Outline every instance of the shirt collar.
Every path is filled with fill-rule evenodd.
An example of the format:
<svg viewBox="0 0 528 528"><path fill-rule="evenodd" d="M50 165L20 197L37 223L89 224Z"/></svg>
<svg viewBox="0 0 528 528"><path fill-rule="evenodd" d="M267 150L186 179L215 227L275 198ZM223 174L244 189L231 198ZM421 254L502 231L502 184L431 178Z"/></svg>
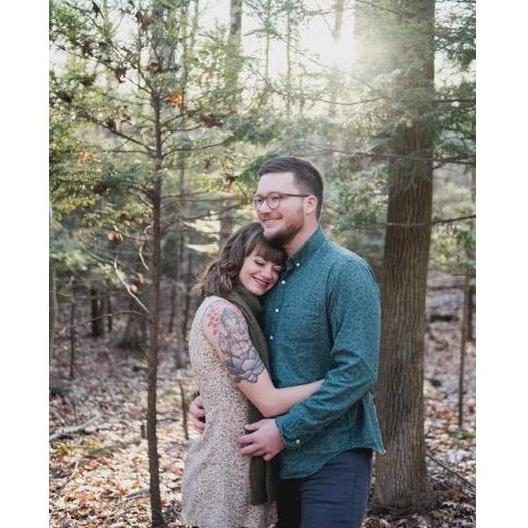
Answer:
<svg viewBox="0 0 528 528"><path fill-rule="evenodd" d="M323 243L326 239L326 236L319 225L317 229L303 245L303 246L287 259L285 267L287 271L296 267L299 267L307 261Z"/></svg>

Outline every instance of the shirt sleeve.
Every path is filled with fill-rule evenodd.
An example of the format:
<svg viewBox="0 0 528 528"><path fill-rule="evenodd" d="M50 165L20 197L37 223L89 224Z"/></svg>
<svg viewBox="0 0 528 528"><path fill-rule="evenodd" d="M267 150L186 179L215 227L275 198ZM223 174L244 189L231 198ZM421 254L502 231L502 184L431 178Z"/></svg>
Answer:
<svg viewBox="0 0 528 528"><path fill-rule="evenodd" d="M309 398L297 404L286 414L276 418L276 422L287 449L294 449L303 445L329 424L340 417L366 394L372 389L377 379L381 318L380 295L378 286L372 272L366 263L351 261L342 264L329 275L329 287L327 295L328 320L333 344L330 353L330 367L321 388Z"/></svg>

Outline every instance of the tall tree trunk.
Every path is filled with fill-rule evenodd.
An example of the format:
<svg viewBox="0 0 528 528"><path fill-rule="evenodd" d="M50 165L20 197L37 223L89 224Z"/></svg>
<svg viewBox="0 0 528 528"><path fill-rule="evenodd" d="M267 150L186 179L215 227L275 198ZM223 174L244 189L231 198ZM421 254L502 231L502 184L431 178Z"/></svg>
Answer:
<svg viewBox="0 0 528 528"><path fill-rule="evenodd" d="M390 166L387 226L384 249L383 316L381 342L380 373L377 388L377 401L386 454L376 459L376 482L374 502L377 506L396 508L417 507L430 504L431 496L425 460L423 385L424 377L424 348L426 288L431 232L433 131L423 115L432 110L434 74L433 29L434 25L434 0L406 0L397 4L402 12L415 14L399 20L403 25L421 28L414 35L416 49L420 49L420 59L408 57L410 52L403 42L398 54L401 72L406 72L400 86L403 92L419 88L427 95L418 103L408 109L413 117L395 133L393 152L399 159Z"/></svg>
<svg viewBox="0 0 528 528"><path fill-rule="evenodd" d="M91 317L91 334L93 338L98 338L103 336L104 330L104 321L102 315L100 297L99 290L92 285L91 284L89 292L90 297Z"/></svg>
<svg viewBox="0 0 528 528"><path fill-rule="evenodd" d="M107 288L105 292L106 299L107 321L107 328L109 333L111 333L113 329L113 320L112 307L111 296L109 288Z"/></svg>
<svg viewBox="0 0 528 528"><path fill-rule="evenodd" d="M53 357L54 342L55 336L58 310L57 293L57 286L55 266L50 259L49 266L49 363L50 367Z"/></svg>
<svg viewBox="0 0 528 528"><path fill-rule="evenodd" d="M175 284L171 284L170 305L170 309L169 324L168 333L172 335L174 328L175 311L176 293L176 288Z"/></svg>
<svg viewBox="0 0 528 528"><path fill-rule="evenodd" d="M186 363L185 358L185 342L184 335L182 331L183 307L183 286L182 282L183 276L183 265L185 241L185 234L180 234L179 241L176 277L176 304L177 308L176 319L176 341L177 343L175 351L175 367L178 369L184 367Z"/></svg>
<svg viewBox="0 0 528 528"><path fill-rule="evenodd" d="M343 18L344 10L344 0L335 0L334 3L334 13L335 11L334 27L332 31L332 35L335 40L339 39L341 34Z"/></svg>
<svg viewBox="0 0 528 528"><path fill-rule="evenodd" d="M458 426L461 430L463 426L463 413L464 391L465 362L466 350L466 345L470 336L469 325L471 308L471 280L470 276L466 274L464 282L464 289L462 310L463 310L460 334L460 356L459 371L458 394Z"/></svg>
<svg viewBox="0 0 528 528"><path fill-rule="evenodd" d="M147 416L147 434L150 480L150 498L152 514L152 526L156 527L164 525L161 502L159 483L159 464L156 429L157 425L157 379L159 336L159 313L160 305L159 301L161 268L160 264L161 250L161 231L160 226L161 196L161 178L158 173L154 184L153 201L152 257L151 267L152 271L151 279L152 283L150 311L150 337L148 355L148 381Z"/></svg>
<svg viewBox="0 0 528 528"><path fill-rule="evenodd" d="M241 35L242 17L242 0L231 0L230 5L230 29L228 41L228 50L226 64L226 78L229 83L228 89L233 91L236 95L236 89L238 82L238 74L240 67ZM234 222L233 216L234 206L234 199L230 197L223 200L220 216L220 230L219 247L222 248L226 240L232 234ZM232 98L232 104L234 110L236 106L236 99ZM233 176L227 173L225 176L227 181Z"/></svg>
<svg viewBox="0 0 528 528"><path fill-rule="evenodd" d="M193 260L191 251L188 252L187 267L187 272L184 283L185 285L185 299L184 314L182 328L183 337L185 342L187 341L187 335L188 331L190 310L191 294L192 272Z"/></svg>
<svg viewBox="0 0 528 528"><path fill-rule="evenodd" d="M99 289L98 294L99 298L98 300L100 313L99 314L100 326L99 324L100 337L104 338L106 335L106 325L108 314L106 290L106 286L104 286Z"/></svg>
<svg viewBox="0 0 528 528"><path fill-rule="evenodd" d="M218 245L220 250L231 235L233 231L234 221L233 215L234 207L234 198L228 198L223 201L222 205L222 209L220 215L220 229Z"/></svg>
<svg viewBox="0 0 528 528"><path fill-rule="evenodd" d="M147 318L143 311L139 312L140 310L136 301L130 297L128 309L131 312L128 317L123 334L119 340L117 345L119 348L136 351L144 350L146 343L146 333L144 327ZM138 290L137 296L144 302Z"/></svg>
<svg viewBox="0 0 528 528"><path fill-rule="evenodd" d="M291 118L291 97L292 81L291 83L292 75L292 64L291 55L292 33L291 8L290 0L287 3L287 12L286 45L286 88L287 92L286 97L286 114L287 118Z"/></svg>
<svg viewBox="0 0 528 528"><path fill-rule="evenodd" d="M270 52L270 32L266 30L265 45L265 79L268 80L269 78L269 74ZM266 13L267 21L266 19L267 24L271 24L271 7L272 3L271 0L267 0L266 7Z"/></svg>
<svg viewBox="0 0 528 528"><path fill-rule="evenodd" d="M468 320L468 324L469 334L468 339L474 342L476 338L474 331L474 319L475 297L475 284L471 284L469 294L469 305Z"/></svg>
<svg viewBox="0 0 528 528"><path fill-rule="evenodd" d="M153 528L165 527L161 503L159 469L159 460L157 444L157 378L159 343L160 295L161 269L161 235L162 159L161 119L160 110L161 103L159 94L152 94L152 100L156 137L156 159L155 172L152 193L152 204L153 216L151 246L152 250L151 269L151 286L149 311L150 335L148 355L148 369L147 420L147 433L150 485L150 496L152 523Z"/></svg>
<svg viewBox="0 0 528 528"><path fill-rule="evenodd" d="M70 310L70 361L69 376L70 380L74 379L75 360L76 346L76 331L75 327L76 313L76 282L73 278L72 285L72 290Z"/></svg>

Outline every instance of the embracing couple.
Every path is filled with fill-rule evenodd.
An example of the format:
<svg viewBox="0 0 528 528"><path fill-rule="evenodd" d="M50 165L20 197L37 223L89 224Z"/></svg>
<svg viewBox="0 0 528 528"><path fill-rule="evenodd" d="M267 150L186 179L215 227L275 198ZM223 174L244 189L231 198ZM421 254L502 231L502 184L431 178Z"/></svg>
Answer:
<svg viewBox="0 0 528 528"><path fill-rule="evenodd" d="M201 528L265 528L276 522L278 528L360 528L365 513L370 483L372 452L384 453L372 392L377 377L380 328L380 299L378 286L369 265L357 255L329 241L319 225L323 196L323 181L319 170L309 161L292 157L280 157L265 162L259 170L259 184L253 202L258 221L242 227L228 239L216 260L206 270L199 283L204 299L195 315L190 336L189 352L200 391L190 408L195 427L202 433L188 453L182 484L182 515L186 523Z"/></svg>

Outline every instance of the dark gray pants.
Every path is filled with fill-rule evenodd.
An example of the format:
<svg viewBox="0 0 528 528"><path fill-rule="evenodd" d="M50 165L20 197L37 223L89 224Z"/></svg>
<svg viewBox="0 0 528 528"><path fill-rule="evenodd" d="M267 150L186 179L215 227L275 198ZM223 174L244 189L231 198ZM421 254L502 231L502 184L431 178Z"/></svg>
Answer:
<svg viewBox="0 0 528 528"><path fill-rule="evenodd" d="M352 449L333 458L317 472L309 477L298 479L281 479L279 483L277 504L279 520L276 528L360 528L365 514L370 485L372 453L372 449Z"/></svg>

